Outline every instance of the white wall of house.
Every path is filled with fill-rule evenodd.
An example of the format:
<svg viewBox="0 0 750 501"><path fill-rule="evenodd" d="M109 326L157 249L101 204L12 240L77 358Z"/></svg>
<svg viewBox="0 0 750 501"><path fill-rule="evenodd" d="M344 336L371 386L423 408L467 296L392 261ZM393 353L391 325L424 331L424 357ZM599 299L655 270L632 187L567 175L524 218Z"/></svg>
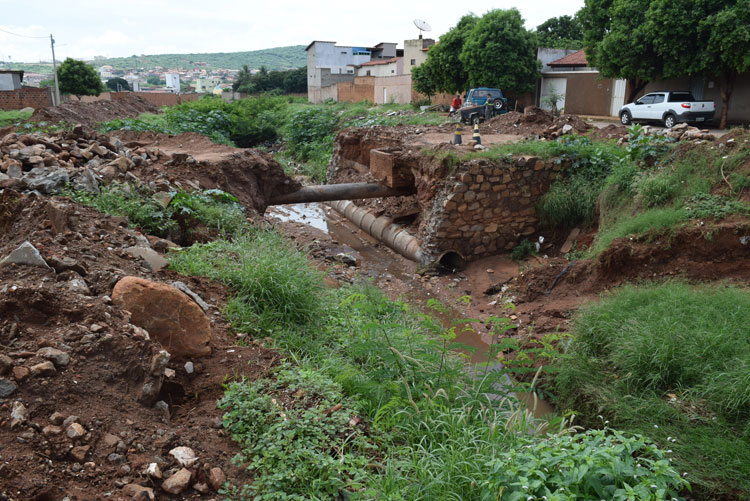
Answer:
<svg viewBox="0 0 750 501"><path fill-rule="evenodd" d="M0 91L14 90L21 87L21 79L19 73L0 73Z"/></svg>
<svg viewBox="0 0 750 501"><path fill-rule="evenodd" d="M180 75L177 73L166 73L165 76L166 87L172 89L174 92L179 93L181 92L180 83Z"/></svg>
<svg viewBox="0 0 750 501"><path fill-rule="evenodd" d="M564 109L565 105L565 99L567 83L567 77L551 77L543 76L542 79L541 90L540 107L547 110L551 110L554 107L548 102L548 98L553 94L557 94L559 97L556 103L556 108L559 110Z"/></svg>
<svg viewBox="0 0 750 501"><path fill-rule="evenodd" d="M373 76L378 77L397 76L402 74L403 64L403 59L399 57L399 60L386 64L378 64L361 66L357 70L357 76Z"/></svg>

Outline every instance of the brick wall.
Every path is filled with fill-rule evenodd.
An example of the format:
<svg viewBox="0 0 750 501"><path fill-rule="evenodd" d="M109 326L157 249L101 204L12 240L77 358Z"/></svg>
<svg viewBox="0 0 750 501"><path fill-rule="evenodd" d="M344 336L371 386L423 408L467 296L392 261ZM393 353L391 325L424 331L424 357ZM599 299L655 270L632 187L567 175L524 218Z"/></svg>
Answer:
<svg viewBox="0 0 750 501"><path fill-rule="evenodd" d="M49 88L42 88L25 87L10 91L0 91L0 109L7 110L18 110L26 107L39 108L47 107L52 105L52 96Z"/></svg>
<svg viewBox="0 0 750 501"><path fill-rule="evenodd" d="M423 253L436 256L447 250L459 252L469 261L514 248L520 240L538 232L538 218L535 205L546 192L562 167L553 161L545 162L535 157L519 157L508 160L492 161L485 159L477 159L459 164L454 171L443 183L433 200L432 208L425 216L425 223L419 236Z"/></svg>
<svg viewBox="0 0 750 501"><path fill-rule="evenodd" d="M355 77L354 82L339 82L337 85L338 102L350 102L354 103L366 100L370 102L374 102L374 85L375 77L368 77Z"/></svg>

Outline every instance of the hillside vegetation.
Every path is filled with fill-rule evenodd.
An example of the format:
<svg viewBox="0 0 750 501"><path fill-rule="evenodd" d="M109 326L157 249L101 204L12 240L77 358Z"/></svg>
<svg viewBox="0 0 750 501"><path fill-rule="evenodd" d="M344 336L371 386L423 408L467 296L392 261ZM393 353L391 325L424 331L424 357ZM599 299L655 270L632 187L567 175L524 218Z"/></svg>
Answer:
<svg viewBox="0 0 750 501"><path fill-rule="evenodd" d="M247 65L251 68L259 68L264 65L268 70L283 70L299 68L307 64L305 45L296 45L251 51L210 53L166 54L146 55L100 59L94 62L94 66L110 65L119 70L126 70L157 67L183 69L195 67L195 63L205 62L207 66L200 66L209 69L241 69L243 65ZM45 73L51 72L51 65L42 65L38 63L13 63L8 69Z"/></svg>
<svg viewBox="0 0 750 501"><path fill-rule="evenodd" d="M167 54L136 56L104 59L96 61L97 65L110 65L117 69L124 69L147 68L160 66L166 68L193 68L197 62L205 62L207 68L241 69L244 64L252 68L259 68L263 66L270 70L282 70L298 68L307 64L305 46L299 45L250 51L209 53Z"/></svg>

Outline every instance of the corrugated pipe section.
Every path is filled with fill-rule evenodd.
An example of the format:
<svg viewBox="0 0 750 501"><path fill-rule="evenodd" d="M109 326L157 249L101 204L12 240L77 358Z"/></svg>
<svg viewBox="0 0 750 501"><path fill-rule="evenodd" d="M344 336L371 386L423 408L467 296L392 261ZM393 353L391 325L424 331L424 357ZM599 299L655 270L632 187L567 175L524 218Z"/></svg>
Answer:
<svg viewBox="0 0 750 501"><path fill-rule="evenodd" d="M422 252L417 238L387 217L376 217L365 209L358 207L349 200L327 202L332 208L343 215L358 227L381 242L408 259L424 264L428 262L427 258Z"/></svg>

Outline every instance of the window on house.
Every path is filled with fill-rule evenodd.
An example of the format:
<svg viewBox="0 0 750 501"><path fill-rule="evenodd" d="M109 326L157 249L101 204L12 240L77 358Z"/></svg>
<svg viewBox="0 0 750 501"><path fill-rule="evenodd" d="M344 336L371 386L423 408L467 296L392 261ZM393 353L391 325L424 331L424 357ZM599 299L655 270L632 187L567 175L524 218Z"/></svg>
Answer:
<svg viewBox="0 0 750 501"><path fill-rule="evenodd" d="M366 71L366 76L371 76L371 71L369 70Z"/></svg>
<svg viewBox="0 0 750 501"><path fill-rule="evenodd" d="M410 62L410 63L412 66L416 65L416 61L415 59L411 59Z"/></svg>
<svg viewBox="0 0 750 501"><path fill-rule="evenodd" d="M391 73L395 73L395 70L391 70Z"/></svg>
<svg viewBox="0 0 750 501"><path fill-rule="evenodd" d="M347 73L353 73L353 70L349 69L348 71L347 69Z"/></svg>
<svg viewBox="0 0 750 501"><path fill-rule="evenodd" d="M348 53L345 51L341 51L341 54L345 54L344 55Z"/></svg>

